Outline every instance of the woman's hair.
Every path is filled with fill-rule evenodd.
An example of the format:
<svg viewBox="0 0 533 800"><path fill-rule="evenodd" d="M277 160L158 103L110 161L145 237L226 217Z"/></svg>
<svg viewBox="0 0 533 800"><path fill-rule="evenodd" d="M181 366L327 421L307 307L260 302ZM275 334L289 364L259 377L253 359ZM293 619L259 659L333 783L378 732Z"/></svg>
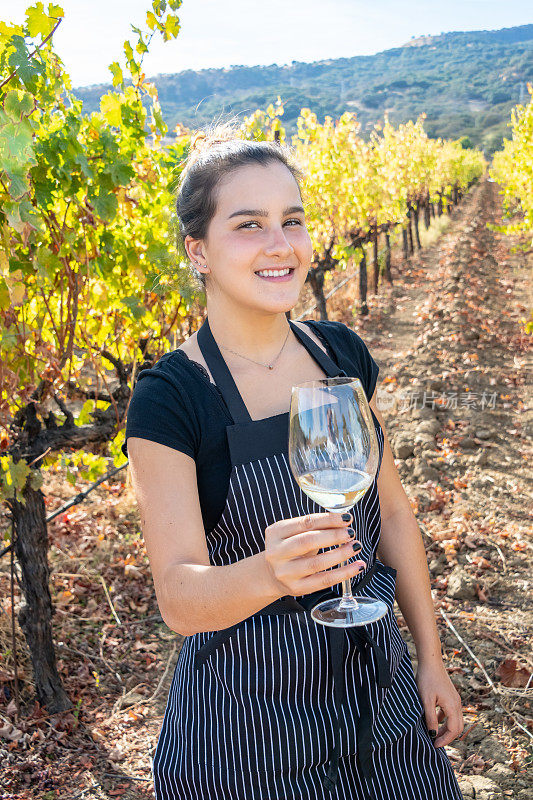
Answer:
<svg viewBox="0 0 533 800"><path fill-rule="evenodd" d="M177 191L175 208L177 221L175 228L177 250L187 262L189 258L184 245L184 238L188 235L195 239L202 239L206 237L209 224L215 213L217 204L216 189L222 178L241 167L252 164L266 165L270 162L277 160L289 169L296 181L301 192L300 182L305 175L293 159L293 150L288 146L276 141L248 140L239 135L239 127L229 122L210 125L206 131L198 131L191 139L189 150L180 178ZM190 269L199 289L205 287L205 274L200 273L192 263Z"/></svg>

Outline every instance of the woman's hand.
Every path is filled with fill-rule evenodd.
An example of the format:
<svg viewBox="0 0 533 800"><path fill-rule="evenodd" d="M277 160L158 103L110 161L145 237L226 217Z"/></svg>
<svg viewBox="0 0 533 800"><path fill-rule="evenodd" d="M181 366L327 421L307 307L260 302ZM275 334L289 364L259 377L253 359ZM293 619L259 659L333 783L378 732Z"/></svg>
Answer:
<svg viewBox="0 0 533 800"><path fill-rule="evenodd" d="M438 662L419 663L415 678L424 709L426 722L429 730L437 730L437 736L433 743L437 747L447 745L463 732L464 724L461 699L448 674L442 661ZM444 723L437 729L439 723ZM438 705L439 711L435 710Z"/></svg>
<svg viewBox="0 0 533 800"><path fill-rule="evenodd" d="M359 552L362 544L353 538L353 529L346 527L353 517L349 514L347 521L343 521L341 513L334 512L322 512L278 521L267 527L265 533L265 561L270 577L271 582L279 596L290 595L299 596L330 587L354 576L366 566L365 562L360 560L352 560L355 554L354 545ZM333 548L319 555L319 550L328 547ZM348 562L345 566L336 566Z"/></svg>

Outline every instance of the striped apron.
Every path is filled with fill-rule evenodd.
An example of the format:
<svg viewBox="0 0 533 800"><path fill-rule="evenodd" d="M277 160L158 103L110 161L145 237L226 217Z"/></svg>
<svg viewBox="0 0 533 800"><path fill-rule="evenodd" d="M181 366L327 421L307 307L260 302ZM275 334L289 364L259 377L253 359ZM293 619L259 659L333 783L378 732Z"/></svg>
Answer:
<svg viewBox="0 0 533 800"><path fill-rule="evenodd" d="M387 800L463 800L444 748L435 748L429 736L407 646L402 637L393 611L396 571L375 557L381 529L377 481L383 453L383 432L372 411L379 447L378 471L370 488L353 509L354 527L363 550L352 558L366 561L366 570L351 581L354 594L378 597L390 607L386 616L365 626L338 628L315 623L309 612L319 600L342 596L342 584L309 595L282 597L251 616L225 630L201 632L186 637L179 653L153 763L154 788L157 800ZM288 463L289 412L253 422L205 318L197 336L199 347L234 422L226 428L232 467L227 497L220 519L206 535L211 565L225 566L264 550L265 529L275 521L325 511L300 490ZM336 364L307 334L289 320L292 331L328 377L351 374Z"/></svg>

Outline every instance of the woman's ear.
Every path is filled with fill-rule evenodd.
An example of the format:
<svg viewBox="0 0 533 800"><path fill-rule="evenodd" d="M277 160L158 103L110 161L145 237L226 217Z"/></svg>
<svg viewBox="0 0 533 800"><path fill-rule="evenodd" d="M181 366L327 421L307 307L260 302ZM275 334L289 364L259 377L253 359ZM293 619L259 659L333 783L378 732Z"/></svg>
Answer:
<svg viewBox="0 0 533 800"><path fill-rule="evenodd" d="M187 254L191 262L196 265L203 263L204 258L202 250L202 244L201 240L195 239L188 235L184 238L184 246Z"/></svg>

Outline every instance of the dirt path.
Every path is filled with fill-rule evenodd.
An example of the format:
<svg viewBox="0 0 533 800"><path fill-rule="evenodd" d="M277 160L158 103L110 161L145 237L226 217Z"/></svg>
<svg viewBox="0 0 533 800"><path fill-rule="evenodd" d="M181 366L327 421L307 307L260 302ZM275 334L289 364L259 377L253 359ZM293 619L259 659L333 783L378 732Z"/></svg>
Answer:
<svg viewBox="0 0 533 800"><path fill-rule="evenodd" d="M434 221L445 232L404 266L399 252L393 250L393 287L383 286L378 297L369 297L370 316L362 320L353 315L355 280L350 281L327 302L331 317L353 326L367 343L380 368L378 398L402 481L419 521L427 553L445 663L462 697L466 725L463 736L447 748L466 798L532 800L533 784L526 773L531 766L531 653L531 567L530 518L533 458L526 428L532 422L526 377L532 374L528 343L520 324L533 304L529 286L533 253L510 252L514 241L485 227L500 220L501 210L496 185L485 181L470 192L446 220ZM153 800L150 766L181 641L159 618L133 492L118 479L96 489L85 503L57 517L49 527L52 596L56 610L54 625L60 673L68 694L77 705L73 712L48 718L37 708L31 711L31 667L19 629L19 676L24 720L14 725L14 700L0 701L0 751L6 788L0 791L0 800L98 800L120 796L130 800ZM62 473L48 474L44 488L49 512L85 487L82 481L71 487ZM10 611L4 602L0 636L6 671L10 668ZM0 564L0 596L9 597L7 560ZM416 666L414 645L398 607L396 613Z"/></svg>
<svg viewBox="0 0 533 800"><path fill-rule="evenodd" d="M531 501L533 484L530 393L531 363L530 338L521 332L520 320L526 318L532 305L531 280L532 253L511 252L515 240L487 229L486 223L497 223L502 217L497 187L487 180L473 189L453 213L446 233L434 244L420 252L406 271L397 258L393 288L387 286L371 306L371 315L355 327L367 343L380 368L378 400L396 458L396 464L424 535L445 662L464 704L465 732L447 748L457 772L466 798L512 797L529 800L533 797L530 750L533 728L531 714L533 661L531 657ZM352 301L348 288L339 290L331 317L350 323L345 314ZM416 651L406 625L403 629L416 668ZM405 624L397 607L400 625Z"/></svg>

